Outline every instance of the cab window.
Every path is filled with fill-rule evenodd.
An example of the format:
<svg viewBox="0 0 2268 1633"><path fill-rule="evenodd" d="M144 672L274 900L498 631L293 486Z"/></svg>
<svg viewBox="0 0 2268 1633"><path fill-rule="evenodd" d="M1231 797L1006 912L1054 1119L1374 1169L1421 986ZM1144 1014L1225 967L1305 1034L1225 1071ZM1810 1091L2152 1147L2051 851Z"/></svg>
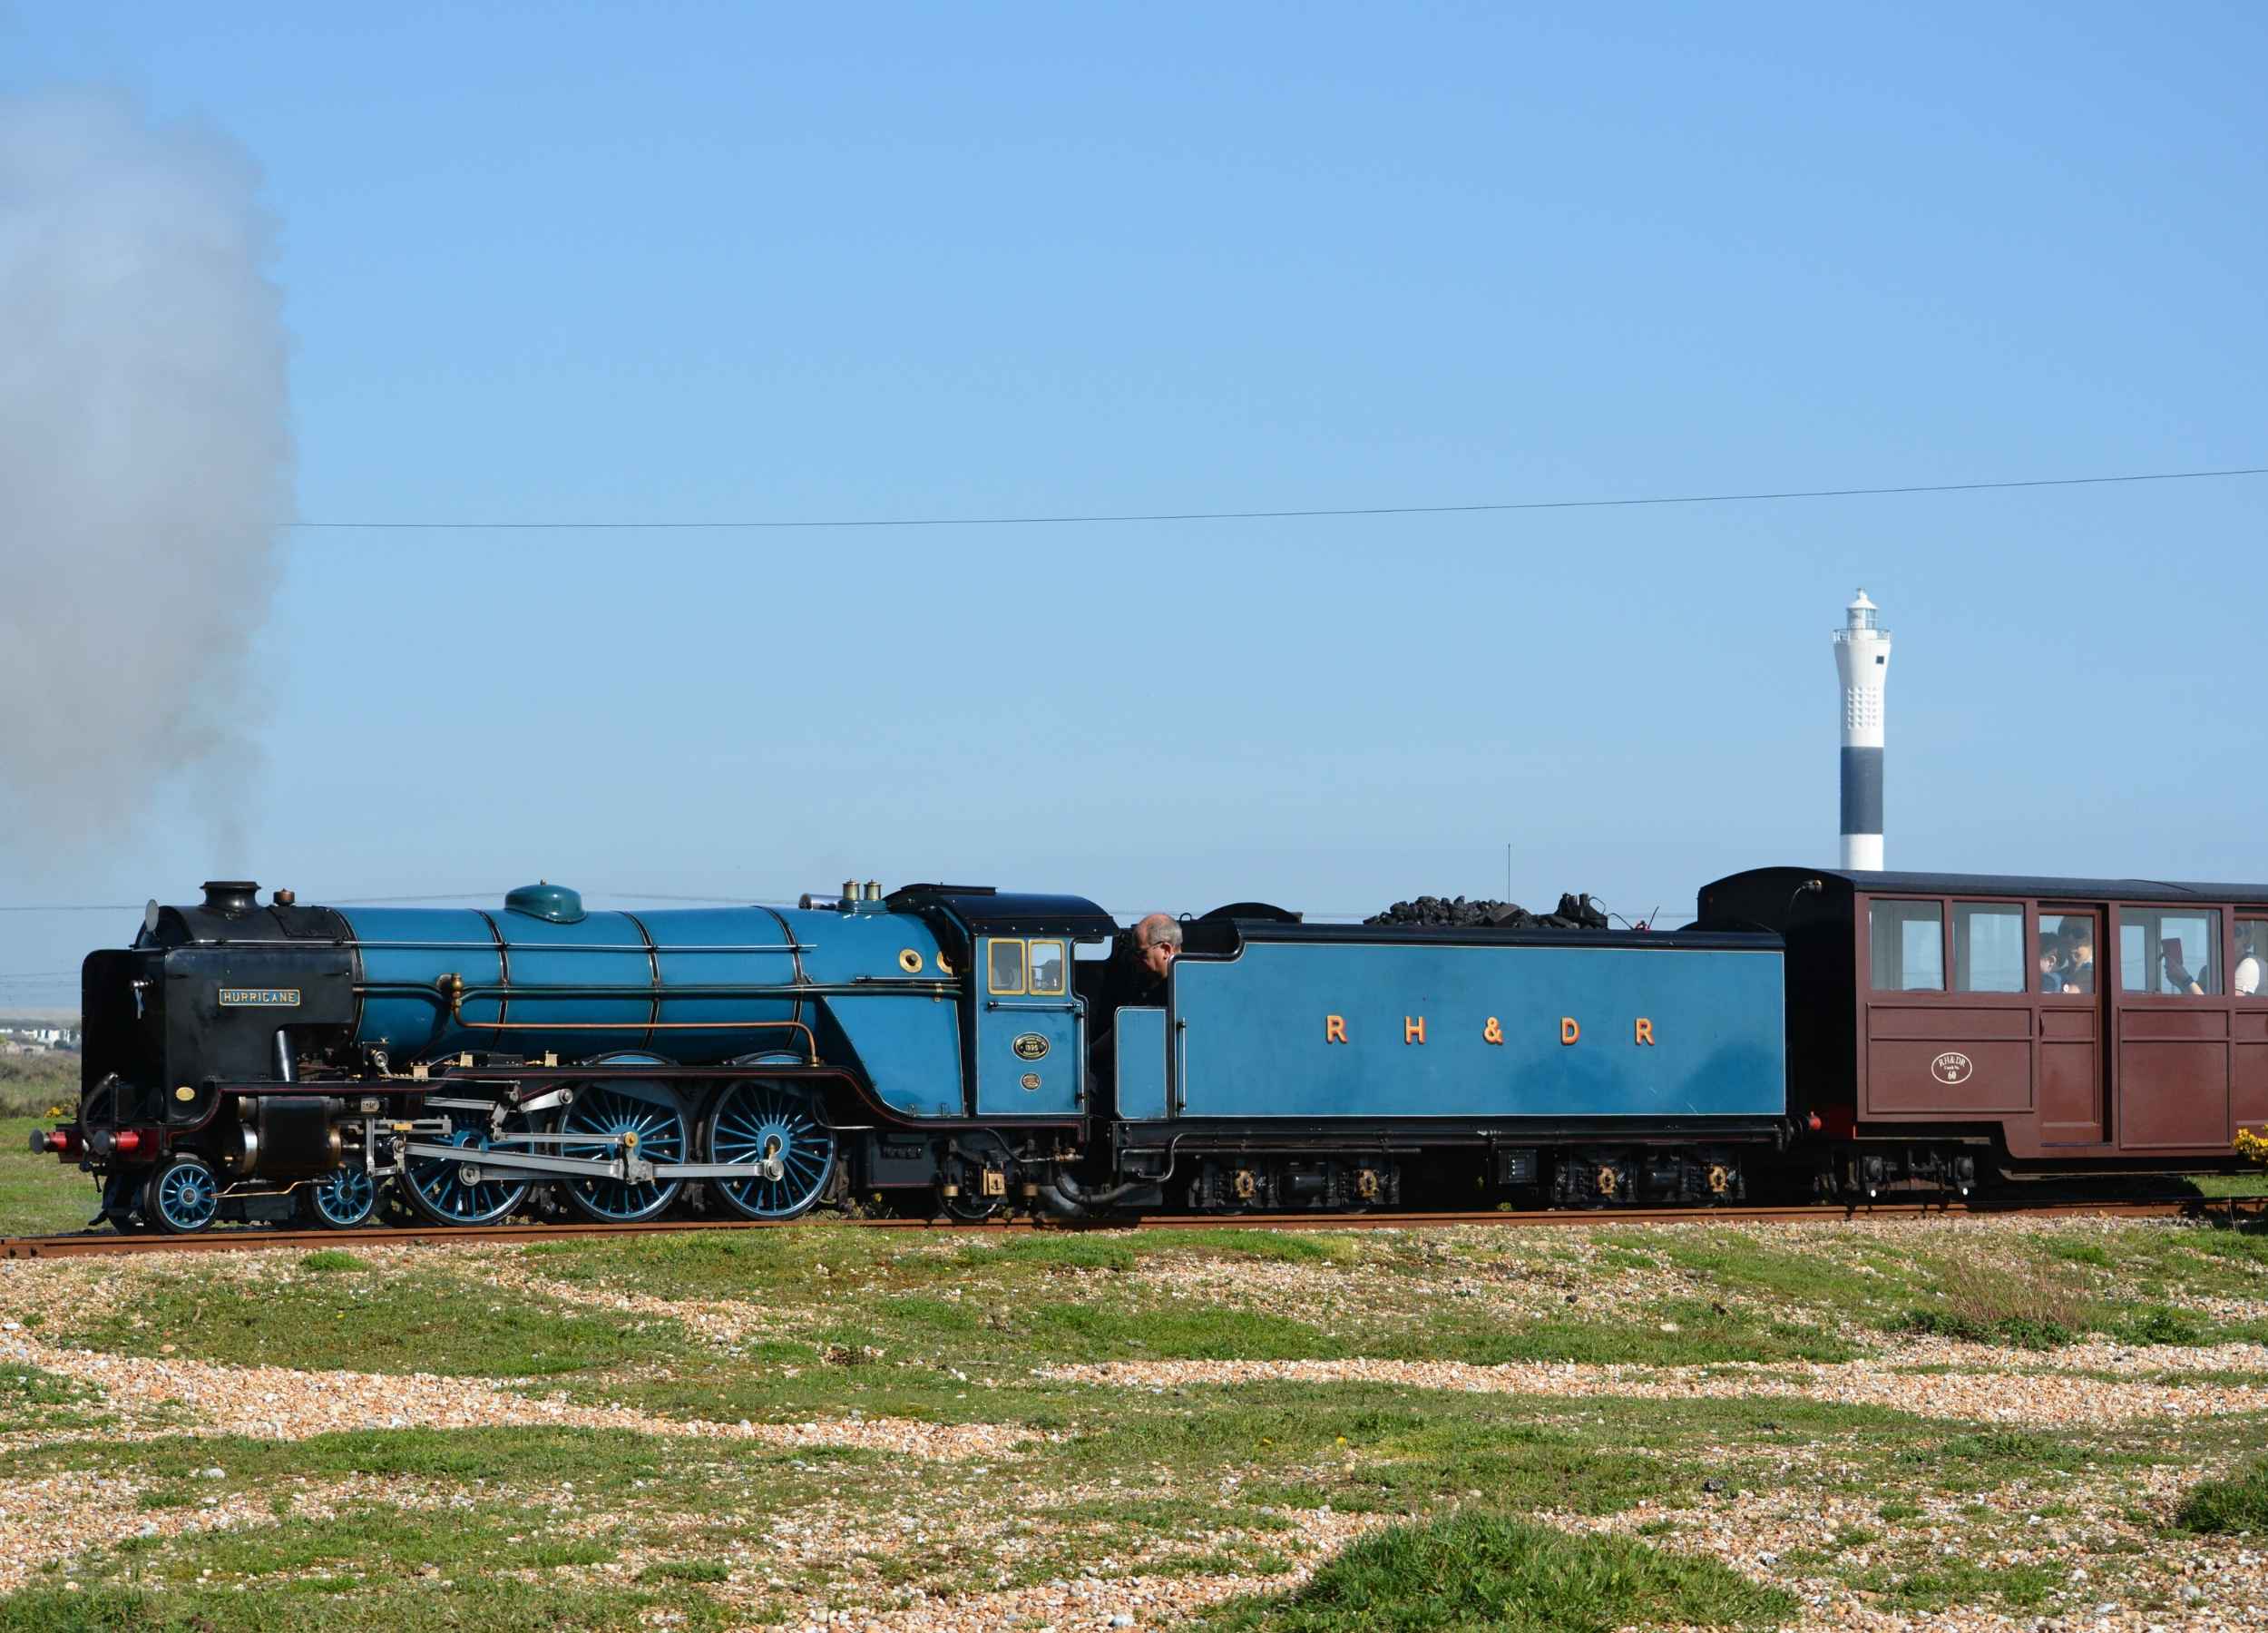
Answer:
<svg viewBox="0 0 2268 1633"><path fill-rule="evenodd" d="M1022 940L994 939L989 944L988 961L988 988L993 995L1020 995L1025 993L1025 944Z"/></svg>
<svg viewBox="0 0 2268 1633"><path fill-rule="evenodd" d="M2207 909L2121 908L2119 912L2120 941L2120 989L2126 993L2167 995L2212 995L2221 993L2219 911Z"/></svg>
<svg viewBox="0 0 2268 1633"><path fill-rule="evenodd" d="M1030 944L1029 973L1029 992L1036 995L1062 996L1066 990L1066 949L1064 944L1058 941L1034 940Z"/></svg>
<svg viewBox="0 0 2268 1633"><path fill-rule="evenodd" d="M1876 901L1870 904L1870 951L1872 987L1878 991L1944 991L1942 904L1936 902Z"/></svg>

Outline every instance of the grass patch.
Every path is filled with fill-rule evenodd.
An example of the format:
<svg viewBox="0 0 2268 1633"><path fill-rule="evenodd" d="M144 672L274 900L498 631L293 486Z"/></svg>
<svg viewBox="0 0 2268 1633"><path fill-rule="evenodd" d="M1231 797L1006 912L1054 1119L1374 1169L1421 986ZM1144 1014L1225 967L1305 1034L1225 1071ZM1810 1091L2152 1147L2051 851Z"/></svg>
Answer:
<svg viewBox="0 0 2268 1633"><path fill-rule="evenodd" d="M1907 1572L1888 1565L1871 1568L1853 1578L1853 1585L1863 1592L1879 1596L1882 1609L1926 1613L1958 1606L1965 1608L1997 1603L2011 1610L2036 1610L2044 1606L2060 1577L2057 1568L2035 1564L1980 1564L1969 1560L1937 1557Z"/></svg>
<svg viewBox="0 0 2268 1633"><path fill-rule="evenodd" d="M52 1110L66 1117L76 1112L82 1071L82 1059L78 1054L45 1052L23 1056L0 1056L0 1118L45 1119ZM24 1142L28 1155L28 1139Z"/></svg>
<svg viewBox="0 0 2268 1633"><path fill-rule="evenodd" d="M1199 1625L1219 1633L1366 1633L1381 1629L1509 1629L1512 1633L1599 1633L1636 1626L1765 1628L1794 1616L1797 1602L1778 1590L1756 1587L1715 1561L1663 1553L1635 1540L1573 1537L1498 1515L1468 1512L1429 1523L1397 1525L1354 1545L1294 1593L1227 1606Z"/></svg>
<svg viewBox="0 0 2268 1633"><path fill-rule="evenodd" d="M0 1364L0 1433L35 1429L51 1432L83 1427L100 1420L103 1395L100 1390L26 1364Z"/></svg>
<svg viewBox="0 0 2268 1633"><path fill-rule="evenodd" d="M42 1586L0 1599L0 1633L430 1633L440 1628L474 1633L556 1633L562 1628L622 1633L651 1627L655 1616L672 1613L682 1618L672 1625L697 1633L723 1626L728 1619L707 1597L679 1591L660 1594L571 1583L474 1578L452 1581L446 1589L421 1582L371 1586L353 1576L317 1575L255 1593L212 1587L155 1590L121 1584L73 1592Z"/></svg>
<svg viewBox="0 0 2268 1633"><path fill-rule="evenodd" d="M2190 1491L2178 1509L2175 1521L2181 1530L2207 1534L2268 1533L2268 1461L2257 1462L2234 1476L2203 1481Z"/></svg>
<svg viewBox="0 0 2268 1633"><path fill-rule="evenodd" d="M1944 1261L1939 1268L1935 1300L1909 1309L1901 1325L1909 1332L1979 1343L1994 1342L2022 1348L2047 1349L2068 1344L2086 1332L2104 1330L2109 1324L2104 1308L2095 1296L2050 1264L1965 1259Z"/></svg>
<svg viewBox="0 0 2268 1633"><path fill-rule="evenodd" d="M0 1235L52 1235L79 1231L99 1209L101 1197L90 1176L50 1155L35 1155L28 1149L31 1132L54 1127L56 1120L44 1116L48 1101L33 1108L39 1115L0 1116ZM64 1104L67 1116L76 1112L75 1080Z"/></svg>
<svg viewBox="0 0 2268 1633"><path fill-rule="evenodd" d="M301 1270L321 1273L355 1272L370 1268L368 1262L346 1250L327 1248L311 1251L298 1260Z"/></svg>
<svg viewBox="0 0 2268 1633"><path fill-rule="evenodd" d="M1176 1233L1174 1240L1159 1246L1165 1252L1308 1265L1349 1265L1355 1260L1358 1251L1354 1238L1344 1235L1305 1231L1279 1231L1245 1228L1217 1228Z"/></svg>
<svg viewBox="0 0 2268 1633"><path fill-rule="evenodd" d="M2187 1311L2167 1305L2146 1305L2117 1324L2116 1335L2125 1341L2134 1345L2197 1345L2207 1342L2208 1334L2203 1322Z"/></svg>
<svg viewBox="0 0 2268 1633"><path fill-rule="evenodd" d="M1133 1270L1138 1261L1133 1247L1115 1236L1079 1233L1075 1234L1036 1234L1008 1237L997 1243L981 1242L963 1246L951 1260L960 1269L983 1269L1003 1266L1120 1273Z"/></svg>
<svg viewBox="0 0 2268 1633"><path fill-rule="evenodd" d="M1656 1304L1643 1319L1615 1322L1553 1317L1509 1323L1490 1321L1455 1309L1422 1316L1353 1338L1357 1353L1386 1359L1438 1359L1485 1365L1533 1362L1681 1366L1730 1363L1840 1362L1858 1354L1849 1342L1820 1328L1752 1314L1702 1299L1679 1299Z"/></svg>
<svg viewBox="0 0 2268 1633"><path fill-rule="evenodd" d="M171 1354L226 1364L508 1377L533 1377L666 1360L682 1354L689 1343L677 1324L582 1309L542 1296L505 1292L435 1267L395 1276L340 1279L331 1273L237 1282L192 1269L159 1277L134 1300L101 1310L65 1341L79 1346L142 1355Z"/></svg>

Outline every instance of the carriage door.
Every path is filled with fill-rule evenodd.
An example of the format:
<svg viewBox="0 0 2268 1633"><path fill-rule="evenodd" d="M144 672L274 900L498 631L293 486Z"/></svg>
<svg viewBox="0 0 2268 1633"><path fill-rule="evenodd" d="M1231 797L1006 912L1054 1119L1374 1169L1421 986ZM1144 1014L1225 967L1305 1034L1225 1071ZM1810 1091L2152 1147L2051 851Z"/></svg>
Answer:
<svg viewBox="0 0 2268 1633"><path fill-rule="evenodd" d="M2038 1010L2038 1136L2042 1146L2097 1146L2107 1140L2108 1053L2103 1044L2107 984L2095 969L2093 950L2103 946L2103 914L2098 908L2044 905L2038 911L2035 964Z"/></svg>
<svg viewBox="0 0 2268 1633"><path fill-rule="evenodd" d="M2116 986L2116 1141L2123 1151L2216 1148L2224 1154L2230 1139L2231 1009L2224 971L2224 910L2185 904L2118 905L2116 912L2116 955L2103 972L2104 984Z"/></svg>
<svg viewBox="0 0 2268 1633"><path fill-rule="evenodd" d="M1074 1116L1080 1112L1084 1073L1079 1004L1070 989L1070 944L1063 937L992 936L980 939L979 969L982 984L976 999L975 1047L979 1117Z"/></svg>

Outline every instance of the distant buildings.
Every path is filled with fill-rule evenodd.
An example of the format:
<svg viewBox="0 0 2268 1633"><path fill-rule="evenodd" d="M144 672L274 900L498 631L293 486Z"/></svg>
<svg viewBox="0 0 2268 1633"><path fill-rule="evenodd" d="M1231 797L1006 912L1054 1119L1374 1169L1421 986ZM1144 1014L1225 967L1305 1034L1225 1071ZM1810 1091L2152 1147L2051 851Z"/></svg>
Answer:
<svg viewBox="0 0 2268 1633"><path fill-rule="evenodd" d="M82 1034L79 1028L50 1025L24 1025L20 1026L0 1026L0 1055L21 1055L59 1051L77 1051L81 1046Z"/></svg>

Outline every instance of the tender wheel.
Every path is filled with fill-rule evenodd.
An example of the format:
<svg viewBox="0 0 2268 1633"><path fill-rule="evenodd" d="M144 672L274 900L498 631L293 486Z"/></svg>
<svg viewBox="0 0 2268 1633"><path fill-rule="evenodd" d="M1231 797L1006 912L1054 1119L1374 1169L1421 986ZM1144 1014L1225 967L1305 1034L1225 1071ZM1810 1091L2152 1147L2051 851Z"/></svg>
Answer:
<svg viewBox="0 0 2268 1633"><path fill-rule="evenodd" d="M564 1143L557 1149L562 1157L588 1160L633 1154L658 1164L682 1165L691 1145L689 1125L675 1092L664 1082L612 1081L582 1085L557 1123L558 1133L589 1133L604 1138L591 1144ZM593 1218L610 1223L649 1219L665 1211L682 1192L683 1180L631 1182L595 1178L572 1180L562 1188L575 1208ZM615 1056L601 1064L661 1064L648 1055Z"/></svg>
<svg viewBox="0 0 2268 1633"><path fill-rule="evenodd" d="M359 1166L343 1166L298 1191L298 1210L304 1222L319 1228L347 1229L367 1225L378 1208L379 1187L365 1169Z"/></svg>
<svg viewBox="0 0 2268 1633"><path fill-rule="evenodd" d="M212 1170L200 1157L179 1152L163 1159L151 1173L143 1200L143 1217L159 1230L171 1234L190 1234L204 1230L212 1224L219 1212L220 1185Z"/></svg>
<svg viewBox="0 0 2268 1633"><path fill-rule="evenodd" d="M524 1204L533 1182L513 1169L484 1170L479 1166L479 1154L493 1146L484 1126L458 1126L445 1142L464 1149L463 1158L412 1157L406 1161L404 1178L412 1203L429 1218L445 1226L477 1226L492 1224L507 1217ZM525 1129L525 1118L514 1112L506 1114L502 1127L506 1134ZM527 1148L515 1142L498 1147L522 1152ZM475 1113L452 1112L453 1119L471 1119Z"/></svg>
<svg viewBox="0 0 2268 1633"><path fill-rule="evenodd" d="M754 1178L713 1181L716 1193L734 1210L756 1219L786 1219L805 1212L823 1196L835 1170L838 1140L824 1121L817 1096L800 1086L774 1081L758 1080L734 1082L724 1090L708 1121L706 1142L709 1162L751 1166Z"/></svg>

